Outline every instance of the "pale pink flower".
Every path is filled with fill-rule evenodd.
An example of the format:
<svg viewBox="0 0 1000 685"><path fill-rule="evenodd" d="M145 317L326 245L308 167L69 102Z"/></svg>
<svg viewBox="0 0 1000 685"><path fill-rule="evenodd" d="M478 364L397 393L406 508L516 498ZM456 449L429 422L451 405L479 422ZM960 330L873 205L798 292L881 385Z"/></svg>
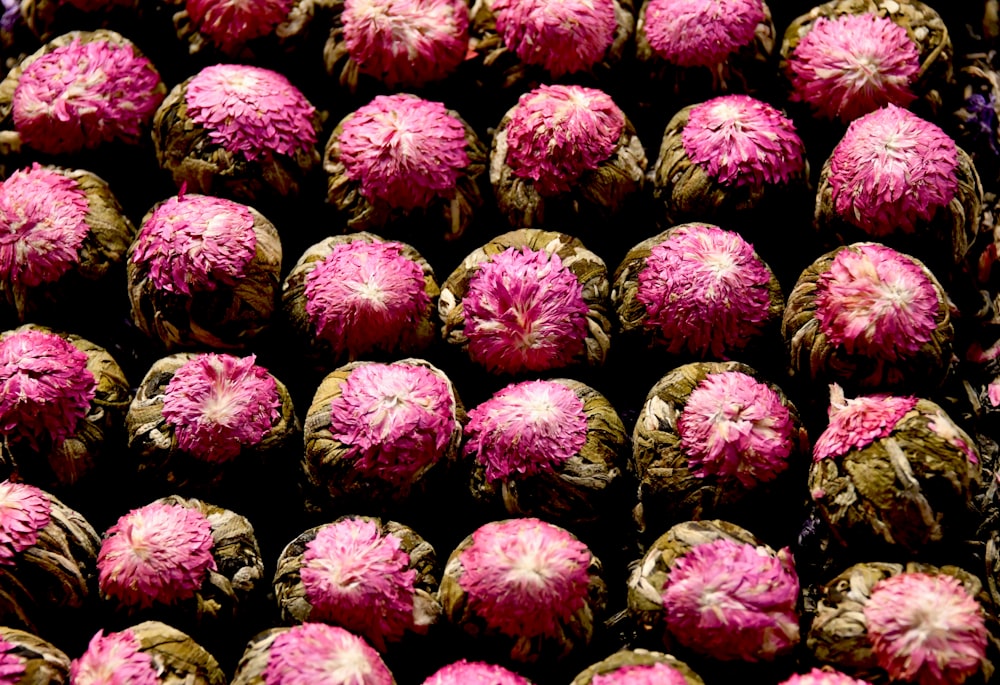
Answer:
<svg viewBox="0 0 1000 685"><path fill-rule="evenodd" d="M822 670L814 667L811 671L805 674L796 674L779 684L782 685L870 685L867 681L854 678L842 673L831 670Z"/></svg>
<svg viewBox="0 0 1000 685"><path fill-rule="evenodd" d="M533 180L534 188L543 195L553 195L571 191L584 174L597 168L611 157L617 148L625 123L625 115L607 94L599 90L571 85L543 85L521 96L512 113L506 129L507 141L506 163L516 177Z"/></svg>
<svg viewBox="0 0 1000 685"><path fill-rule="evenodd" d="M67 340L53 333L26 329L11 333L0 339L0 434L12 441L24 440L37 450L41 441L50 440L54 444L58 444L75 433L79 423L87 416L94 398L97 382L92 372L87 368L88 356Z"/></svg>
<svg viewBox="0 0 1000 685"><path fill-rule="evenodd" d="M771 480L787 469L789 456L793 447L793 425L790 414L775 391L765 384L742 372L728 371L709 375L692 391L677 422L681 445L688 457L688 467L696 477L715 476L724 481L737 480L746 488Z"/></svg>
<svg viewBox="0 0 1000 685"><path fill-rule="evenodd" d="M133 143L139 140L164 96L159 75L148 59L136 55L131 44L117 45L105 40L84 42L77 38L68 45L54 49L31 62L23 71L13 93L12 114L14 125L24 143L41 152L49 154L72 153L116 140Z"/></svg>
<svg viewBox="0 0 1000 685"><path fill-rule="evenodd" d="M587 321L588 307L583 298L583 285L557 255L545 251L510 247L479 266L472 275L463 301L464 329L472 359L490 370L505 373L548 370L570 365L583 351L588 330Z"/></svg>
<svg viewBox="0 0 1000 685"><path fill-rule="evenodd" d="M571 620L574 614L584 606L588 598L590 550L564 529L534 518L521 518L489 523L480 527L472 534L472 544L459 554L462 572L458 579L459 585L467 595L469 608L492 629L516 638L554 637L559 634L561 625Z"/></svg>
<svg viewBox="0 0 1000 685"><path fill-rule="evenodd" d="M344 41L351 59L358 65L360 71L381 80L388 86L421 86L430 81L440 80L452 73L466 59L469 49L469 10L465 0L345 0L341 16Z"/></svg>
<svg viewBox="0 0 1000 685"><path fill-rule="evenodd" d="M500 666L481 662L471 662L463 660L448 665L438 670L424 681L421 685L531 685L528 680Z"/></svg>
<svg viewBox="0 0 1000 685"><path fill-rule="evenodd" d="M970 442L970 438L946 415L942 409L938 408L936 412L930 419L927 424L928 429L957 449L964 453L970 462L976 465L979 461L979 457L975 449Z"/></svg>
<svg viewBox="0 0 1000 685"><path fill-rule="evenodd" d="M834 210L840 218L876 237L902 232L914 232L920 223L931 220L937 210L948 205L957 193L958 149L953 141L941 128L900 107L889 105L853 121L831 155L829 179Z"/></svg>
<svg viewBox="0 0 1000 685"><path fill-rule="evenodd" d="M277 636L269 649L267 665L263 675L264 685L386 685L394 685L393 677L377 652L362 639L342 628L318 623L307 623L290 628Z"/></svg>
<svg viewBox="0 0 1000 685"><path fill-rule="evenodd" d="M995 407L1000 407L1000 379L990 383L987 388L987 396L990 403Z"/></svg>
<svg viewBox="0 0 1000 685"><path fill-rule="evenodd" d="M588 427L583 403L573 390L557 382L539 380L510 385L479 406L469 411L469 423L465 426L466 442L464 449L467 455L474 455L477 462L485 466L485 477L490 480L517 478L555 470L579 452L586 442Z"/></svg>
<svg viewBox="0 0 1000 685"><path fill-rule="evenodd" d="M813 445L813 461L831 457L839 457L854 449L863 449L877 440L888 437L899 423L916 405L917 399L913 397L904 397L879 394L846 399L838 385L831 388L831 404L828 411L830 420L828 426Z"/></svg>
<svg viewBox="0 0 1000 685"><path fill-rule="evenodd" d="M514 52L525 64L540 65L556 78L565 74L588 70L601 60L613 42L617 26L613 0L564 0L557 2L546 0L495 0L490 7L496 19L496 29L506 47Z"/></svg>
<svg viewBox="0 0 1000 685"><path fill-rule="evenodd" d="M722 357L729 351L740 349L760 333L771 316L770 271L755 253L751 245L736 233L705 224L691 224L674 230L665 241L655 246L638 276L637 298L646 308L646 326L655 332L672 354L686 350L694 354Z"/></svg>
<svg viewBox="0 0 1000 685"><path fill-rule="evenodd" d="M184 363L168 382L163 400L162 413L167 423L172 426L180 448L198 458L213 462L224 462L235 458L241 451L258 445L279 418L281 401L275 380L265 369L257 365L255 355L241 358L226 354L202 354Z"/></svg>
<svg viewBox="0 0 1000 685"><path fill-rule="evenodd" d="M97 559L99 585L102 595L116 599L126 606L150 607L155 603L170 604L193 597L204 582L209 571L215 571L217 567L213 554L213 541L211 524L204 514L192 508L155 502L123 515L105 534Z"/></svg>
<svg viewBox="0 0 1000 685"><path fill-rule="evenodd" d="M192 121L206 129L210 140L230 153L239 154L247 160L269 159L274 155L294 156L312 150L318 140L314 119L317 111L300 92L281 74L267 69L246 65L218 64L204 68L188 82L185 95L186 110Z"/></svg>
<svg viewBox="0 0 1000 685"><path fill-rule="evenodd" d="M709 100L692 108L687 122L680 136L686 155L711 178L726 186L760 188L767 184L787 184L795 175L803 172L805 164L804 147L791 120L774 107L759 100L743 95L726 95Z"/></svg>
<svg viewBox="0 0 1000 685"><path fill-rule="evenodd" d="M793 89L791 100L807 102L820 116L847 122L889 104L907 106L916 98L910 87L920 69L919 47L909 37L906 29L888 18L869 13L842 15L833 19L819 17L787 58Z"/></svg>
<svg viewBox="0 0 1000 685"><path fill-rule="evenodd" d="M312 608L308 618L342 626L365 637L380 651L384 651L387 643L399 641L414 625L414 599L416 571L410 568L410 556L402 549L400 539L392 534L381 534L375 522L361 518L346 518L321 528L305 548L301 576L307 599Z"/></svg>
<svg viewBox="0 0 1000 685"><path fill-rule="evenodd" d="M663 594L664 619L669 630L680 644L715 659L749 661L770 660L793 649L799 641L799 620L796 612L799 584L790 552L784 548L774 556L766 548L722 538L711 542L700 544L676 560L670 571Z"/></svg>
<svg viewBox="0 0 1000 685"><path fill-rule="evenodd" d="M4 640L0 639L0 685L20 685L26 672L26 659L14 652L19 651L19 646Z"/></svg>
<svg viewBox="0 0 1000 685"><path fill-rule="evenodd" d="M158 290L191 296L196 291L213 291L220 284L232 286L239 282L256 253L256 238L253 215L246 206L226 199L194 194L171 197L157 206L142 226L136 239L130 259L132 263L146 266L151 281Z"/></svg>
<svg viewBox="0 0 1000 685"><path fill-rule="evenodd" d="M644 28L646 38L655 53L665 60L682 67L701 66L713 66L724 62L729 55L752 42L758 25L764 22L766 17L762 0L729 0L723 3L716 0L649 0L646 6Z"/></svg>
<svg viewBox="0 0 1000 685"><path fill-rule="evenodd" d="M353 357L377 350L389 351L412 339L431 302L425 288L425 274L419 263L404 256L401 243L356 240L334 246L326 257L311 269L305 279L305 309L319 337L327 341L338 355L346 351Z"/></svg>
<svg viewBox="0 0 1000 685"><path fill-rule="evenodd" d="M589 685L688 685L688 681L680 671L664 662L646 665L631 665L616 669L612 672L595 675Z"/></svg>
<svg viewBox="0 0 1000 685"><path fill-rule="evenodd" d="M330 431L333 437L347 447L344 458L353 462L353 468L367 476L398 485L409 484L438 461L449 444L456 426L454 397L448 382L442 376L426 367L404 363L386 364L366 363L354 369L340 386L340 394L332 402Z"/></svg>
<svg viewBox="0 0 1000 685"><path fill-rule="evenodd" d="M923 685L958 685L983 668L988 638L982 608L955 577L943 574L903 573L879 581L863 609L868 634L874 655L891 680L913 682Z"/></svg>
<svg viewBox="0 0 1000 685"><path fill-rule="evenodd" d="M856 244L838 252L827 271L820 274L815 291L816 317L823 333L833 344L841 346L847 352L889 361L894 361L914 355L930 340L936 328L939 297L931 279L919 263L911 257L879 244Z"/></svg>
<svg viewBox="0 0 1000 685"><path fill-rule="evenodd" d="M82 656L72 661L70 675L72 685L158 685L161 681L150 654L141 650L141 644L131 629L105 635L103 630L95 634Z"/></svg>
<svg viewBox="0 0 1000 685"><path fill-rule="evenodd" d="M0 565L10 566L15 564L17 555L21 552L35 545L40 531L51 522L51 502L46 494L34 486L6 480L0 483Z"/></svg>
<svg viewBox="0 0 1000 685"><path fill-rule="evenodd" d="M274 28L285 20L295 3L294 0L241 0L237 2L232 0L186 0L185 7L193 25L198 32L206 37L223 52L231 54L236 52L248 41L270 34Z"/></svg>
<svg viewBox="0 0 1000 685"><path fill-rule="evenodd" d="M29 168L17 170L0 184L0 282L5 286L32 287L57 280L79 263L81 246L90 229L86 221L89 204L85 193L74 180L55 170L44 168L36 163Z"/></svg>

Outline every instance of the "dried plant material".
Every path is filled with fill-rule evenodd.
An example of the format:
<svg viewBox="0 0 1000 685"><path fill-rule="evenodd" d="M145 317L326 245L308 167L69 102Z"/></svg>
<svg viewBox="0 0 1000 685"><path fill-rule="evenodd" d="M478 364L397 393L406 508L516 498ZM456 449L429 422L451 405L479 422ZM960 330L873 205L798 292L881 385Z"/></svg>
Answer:
<svg viewBox="0 0 1000 685"><path fill-rule="evenodd" d="M988 188L1000 175L1000 131L998 127L998 98L1000 94L1000 73L996 71L995 52L966 54L956 78L960 93L959 99L960 105L952 114L951 121L957 128L956 140L962 149L966 150L974 162L977 170L987 181Z"/></svg>
<svg viewBox="0 0 1000 685"><path fill-rule="evenodd" d="M20 21L38 40L47 41L67 30L85 28L103 28L120 23L145 19L145 5L138 0L16 0L5 5L3 29L12 30ZM8 18L7 13L15 15Z"/></svg>
<svg viewBox="0 0 1000 685"><path fill-rule="evenodd" d="M71 661L65 653L49 642L31 633L16 628L4 627L0 629L0 670L11 685L65 685L69 683Z"/></svg>
<svg viewBox="0 0 1000 685"><path fill-rule="evenodd" d="M173 19L179 40L188 43L189 53L195 54L205 51L213 51L231 58L251 58L255 49L265 41L277 42L276 34L293 20L293 11L306 3L301 0L255 0L251 2L233 3L217 0L167 0L176 10Z"/></svg>
<svg viewBox="0 0 1000 685"><path fill-rule="evenodd" d="M683 662L670 655L641 649L619 651L607 658L592 665L576 676L570 685L703 685L703 679Z"/></svg>

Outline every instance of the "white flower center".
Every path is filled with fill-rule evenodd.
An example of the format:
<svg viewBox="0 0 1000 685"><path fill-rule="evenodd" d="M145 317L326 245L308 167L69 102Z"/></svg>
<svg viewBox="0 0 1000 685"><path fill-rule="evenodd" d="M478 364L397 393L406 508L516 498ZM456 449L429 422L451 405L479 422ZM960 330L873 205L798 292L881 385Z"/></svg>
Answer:
<svg viewBox="0 0 1000 685"><path fill-rule="evenodd" d="M338 683L364 683L372 671L371 663L362 650L360 644L349 643L345 642L344 646L336 652L331 653L322 666L322 673L326 675L323 682Z"/></svg>

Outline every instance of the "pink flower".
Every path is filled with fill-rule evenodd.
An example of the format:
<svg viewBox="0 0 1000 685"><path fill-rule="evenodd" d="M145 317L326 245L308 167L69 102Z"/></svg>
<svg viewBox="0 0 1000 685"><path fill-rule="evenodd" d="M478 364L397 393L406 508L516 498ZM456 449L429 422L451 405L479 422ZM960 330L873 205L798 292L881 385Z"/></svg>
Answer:
<svg viewBox="0 0 1000 685"><path fill-rule="evenodd" d="M839 386L833 385L831 391L831 405L829 409L830 424L814 444L813 453L814 462L824 458L842 456L854 449L863 449L877 440L888 437L899 423L916 405L917 399L913 397L899 397L881 394L845 399Z"/></svg>
<svg viewBox="0 0 1000 685"><path fill-rule="evenodd" d="M1000 380L996 380L988 385L987 390L987 396L990 403L995 407L1000 407Z"/></svg>
<svg viewBox="0 0 1000 685"><path fill-rule="evenodd" d="M300 575L311 608L310 619L340 625L365 637L380 651L385 651L386 643L399 641L407 630L414 628L414 586L416 571L410 568L410 557L401 547L401 540L392 534L382 535L375 522L361 518L347 518L320 528L314 539L307 543Z"/></svg>
<svg viewBox="0 0 1000 685"><path fill-rule="evenodd" d="M205 128L211 141L231 153L238 153L247 160L270 159L274 154L292 156L312 150L318 140L314 121L316 110L285 76L267 69L245 65L218 64L204 68L188 82L185 95L186 110L191 120Z"/></svg>
<svg viewBox="0 0 1000 685"><path fill-rule="evenodd" d="M193 597L205 581L208 571L216 571L211 523L200 511L188 507L155 502L125 514L106 532L97 559L100 591L103 595L114 598L128 606L150 607L155 603L170 604Z"/></svg>
<svg viewBox="0 0 1000 685"><path fill-rule="evenodd" d="M865 13L842 15L832 19L819 17L787 58L793 89L791 100L807 102L820 116L847 122L889 104L908 106L915 98L910 87L920 69L919 47L909 37L906 29L886 17Z"/></svg>
<svg viewBox="0 0 1000 685"><path fill-rule="evenodd" d="M567 366L584 350L589 309L583 298L583 286L572 271L564 265L558 255L539 250L510 247L479 266L472 275L463 301L464 329L472 359L493 371L512 373L547 370Z"/></svg>
<svg viewBox="0 0 1000 685"><path fill-rule="evenodd" d="M197 291L212 291L221 283L232 287L242 278L248 265L256 254L256 238L253 215L246 206L229 200L196 194L187 194L168 199L156 207L145 222L136 239L130 259L135 264L147 264L150 279L157 289L190 296Z"/></svg>
<svg viewBox="0 0 1000 685"><path fill-rule="evenodd" d="M853 245L839 251L827 271L820 275L816 288L816 317L823 333L833 344L842 346L847 352L890 361L913 356L931 339L935 329L939 302L938 292L922 265L912 258L882 245L862 243Z"/></svg>
<svg viewBox="0 0 1000 685"><path fill-rule="evenodd" d="M259 444L278 419L281 401L275 380L265 369L255 364L255 356L240 358L225 354L202 354L188 361L176 371L168 383L163 401L163 416L173 428L180 448L198 458L213 462L229 461L239 455L244 448L249 449Z"/></svg>
<svg viewBox="0 0 1000 685"><path fill-rule="evenodd" d="M654 331L675 355L685 349L695 354L723 356L730 350L740 349L752 338L759 335L771 316L770 271L741 236L710 225L690 224L675 229L665 241L655 246L638 276L637 298L646 308L648 328Z"/></svg>
<svg viewBox="0 0 1000 685"><path fill-rule="evenodd" d="M766 21L763 0L730 0L723 3L716 0L650 0L646 6L644 29L646 38L653 50L664 59L681 67L712 66L724 62L729 55L752 42L758 25Z"/></svg>
<svg viewBox="0 0 1000 685"><path fill-rule="evenodd" d="M70 674L73 685L158 685L161 681L149 653L142 651L141 643L130 629L105 635L103 630L95 634L83 655L72 662Z"/></svg>
<svg viewBox="0 0 1000 685"><path fill-rule="evenodd" d="M803 674L796 674L781 683L780 685L870 685L867 681L856 679L839 672L831 670L821 670L817 668L813 668L809 673Z"/></svg>
<svg viewBox="0 0 1000 685"><path fill-rule="evenodd" d="M485 467L486 479L493 480L515 478L553 471L580 452L586 441L588 427L583 403L571 389L559 383L539 380L511 385L496 393L493 397L469 412L470 423L465 427L466 440L465 451L466 455L475 455L476 460Z"/></svg>
<svg viewBox="0 0 1000 685"><path fill-rule="evenodd" d="M79 422L87 416L94 398L97 384L93 373L87 368L88 356L68 341L56 334L23 328L0 338L0 434L12 441L24 440L35 449L39 449L40 441L50 439L53 444L58 444L75 433Z"/></svg>
<svg viewBox="0 0 1000 685"><path fill-rule="evenodd" d="M709 375L692 391L678 421L678 429L682 447L688 456L688 467L697 477L716 476L725 481L736 479L746 488L774 479L788 467L788 459L793 447L793 427L790 414L775 391L745 373L729 371Z"/></svg>
<svg viewBox="0 0 1000 685"><path fill-rule="evenodd" d="M294 4L294 0L242 0L236 3L229 0L186 0L185 8L196 30L206 37L222 51L229 54L235 53L247 42L272 32L275 27L286 19Z"/></svg>
<svg viewBox="0 0 1000 685"><path fill-rule="evenodd" d="M24 70L13 93L12 114L15 127L24 142L36 150L48 154L73 153L115 140L131 143L138 141L164 96L159 75L148 59L136 55L131 44L116 45L106 40L83 42L77 38L68 45L57 48L33 61Z"/></svg>
<svg viewBox="0 0 1000 685"><path fill-rule="evenodd" d="M480 527L472 534L472 544L460 553L459 558L463 571L458 580L460 587L468 596L468 607L491 628L507 635L520 638L553 637L559 633L561 624L570 621L575 613L584 607L588 597L590 553L587 547L564 529L534 518L520 518L490 523Z"/></svg>
<svg viewBox="0 0 1000 685"><path fill-rule="evenodd" d="M751 661L770 660L793 649L799 640L799 622L796 612L799 584L790 552L784 548L775 557L764 548L723 538L695 546L691 551L677 559L670 571L663 595L664 617L667 627L680 644L715 659Z"/></svg>
<svg viewBox="0 0 1000 685"><path fill-rule="evenodd" d="M42 167L36 163L29 168L16 171L0 184L0 281L6 289L12 287L31 287L56 281L80 261L79 249L90 229L86 221L89 204L85 193L74 180L55 170Z"/></svg>
<svg viewBox="0 0 1000 685"><path fill-rule="evenodd" d="M577 86L544 85L521 96L511 115L506 131L507 139L506 163L517 177L532 180L537 191L543 195L552 195L571 191L584 174L597 168L611 157L617 148L625 123L625 115L606 93L599 90Z"/></svg>
<svg viewBox="0 0 1000 685"><path fill-rule="evenodd" d="M938 408L934 416L928 421L927 426L932 432L966 455L971 464L979 463L979 457L968 436L946 415L942 409Z"/></svg>
<svg viewBox="0 0 1000 685"><path fill-rule="evenodd" d="M351 59L358 65L361 72L382 80L389 87L400 85L421 86L430 81L440 80L452 73L466 58L469 48L469 6L462 0L345 0L341 16L344 40Z"/></svg>
<svg viewBox="0 0 1000 685"><path fill-rule="evenodd" d="M333 246L329 254L307 274L305 282L306 310L318 336L329 342L337 355L347 351L353 358L377 350L390 351L412 338L430 303L430 298L425 289L425 274L420 264L402 255L402 244L394 242L370 242L355 240Z"/></svg>
<svg viewBox="0 0 1000 685"><path fill-rule="evenodd" d="M270 648L262 682L266 685L363 685L394 685L393 677L377 652L362 639L341 628L317 623L306 623L289 629L279 634L274 640Z"/></svg>
<svg viewBox="0 0 1000 685"><path fill-rule="evenodd" d="M455 417L455 403L449 383L438 373L422 366L403 363L388 364L366 363L354 369L340 386L340 395L332 401L330 431L335 439L348 446L344 458L353 461L354 468L367 476L402 486L415 480L441 458L457 425Z"/></svg>
<svg viewBox="0 0 1000 685"><path fill-rule="evenodd" d="M361 183L361 193L370 201L378 200L400 209L409 210L425 207L438 198L449 197L454 193L458 179L469 162L466 150L465 128L461 121L450 114L442 103L429 101L407 94L378 96L369 104L355 111L343 124L339 139L340 157L350 178Z"/></svg>
<svg viewBox="0 0 1000 685"><path fill-rule="evenodd" d="M26 659L15 652L20 650L19 646L11 643L5 640L0 639L0 685L20 685L26 672Z"/></svg>
<svg viewBox="0 0 1000 685"><path fill-rule="evenodd" d="M805 150L792 121L775 108L763 102L744 95L729 95L712 99L695 107L690 111L688 122L680 134L686 155L709 176L724 185L759 188L767 184L788 183L791 178L804 170Z"/></svg>
<svg viewBox="0 0 1000 685"><path fill-rule="evenodd" d="M496 20L496 29L506 47L515 52L524 63L541 66L556 78L568 73L587 70L601 60L613 42L617 26L613 0L564 0L556 3L546 0L494 0L491 7Z"/></svg>
<svg viewBox="0 0 1000 685"><path fill-rule="evenodd" d="M0 565L9 566L16 564L16 558L19 553L35 545L40 531L51 522L51 502L44 492L33 486L6 480L0 483Z"/></svg>
<svg viewBox="0 0 1000 685"><path fill-rule="evenodd" d="M957 192L958 150L953 140L937 126L906 110L891 105L861 117L852 122L831 155L829 180L834 208L840 218L877 238L897 232L915 232L920 222L930 221L938 209L949 204Z"/></svg>
<svg viewBox="0 0 1000 685"><path fill-rule="evenodd" d="M471 662L463 660L448 665L440 669L424 681L422 685L531 685L528 680L500 666L479 662Z"/></svg>
<svg viewBox="0 0 1000 685"><path fill-rule="evenodd" d="M931 575L923 573L903 573L882 580L877 584L863 610L874 655L893 681L917 682L921 685L958 685L980 670L984 663L988 636L981 607L956 578L948 575Z"/></svg>
<svg viewBox="0 0 1000 685"><path fill-rule="evenodd" d="M631 665L616 669L612 672L595 675L589 685L688 685L688 681L680 671L664 662L647 665Z"/></svg>

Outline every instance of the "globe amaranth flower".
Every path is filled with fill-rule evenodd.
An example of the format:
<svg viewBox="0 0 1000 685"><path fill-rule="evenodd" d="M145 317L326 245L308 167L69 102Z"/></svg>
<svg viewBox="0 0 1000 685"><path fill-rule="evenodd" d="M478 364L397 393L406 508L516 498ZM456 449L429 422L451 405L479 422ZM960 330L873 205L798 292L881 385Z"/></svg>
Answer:
<svg viewBox="0 0 1000 685"><path fill-rule="evenodd" d="M490 369L508 373L539 371L567 366L584 350L589 309L583 297L583 286L572 271L564 265L560 257L541 250L521 249L510 247L479 266L470 278L467 293L463 299L464 329L472 359Z"/></svg>
<svg viewBox="0 0 1000 685"><path fill-rule="evenodd" d="M771 296L768 288L772 274L754 252L753 247L737 234L710 225L692 224L673 231L667 239L654 247L638 277L637 299L646 307L646 327L655 332L673 354L685 349L696 354L722 356L729 350L738 349L760 333L770 316Z"/></svg>
<svg viewBox="0 0 1000 685"><path fill-rule="evenodd" d="M102 39L85 42L76 37L72 42L40 56L25 67L14 90L12 105L13 122L23 142L38 151L49 154L70 153L92 148L111 141L137 142L164 96L164 90L158 74L148 58L137 56L131 43L117 44Z"/></svg>
<svg viewBox="0 0 1000 685"><path fill-rule="evenodd" d="M889 105L853 121L831 155L829 179L834 210L841 219L877 237L899 231L914 232L919 223L931 220L938 209L949 204L958 192L958 149L953 141L941 128L900 107Z"/></svg>
<svg viewBox="0 0 1000 685"><path fill-rule="evenodd" d="M305 308L318 336L330 343L337 355L345 351L356 356L376 350L390 350L412 337L417 326L430 304L430 298L425 289L425 275L419 263L402 255L402 244L394 242L371 242L355 240L333 246L329 254L308 273L305 280Z"/></svg>
<svg viewBox="0 0 1000 685"><path fill-rule="evenodd" d="M585 605L588 596L590 553L587 547L563 529L534 518L520 518L486 524L472 534L472 544L460 553L459 558L463 571L457 582L467 595L469 608L492 629L509 636L531 638L557 635L560 626Z"/></svg>
<svg viewBox="0 0 1000 685"><path fill-rule="evenodd" d="M281 74L267 69L246 65L218 64L204 68L188 82L185 94L186 111L191 120L205 128L211 141L231 153L240 155L248 161L271 158L275 154L290 156L313 149L317 141L317 133L314 123L316 110L300 92Z"/></svg>
<svg viewBox="0 0 1000 685"><path fill-rule="evenodd" d="M27 669L27 660L15 652L19 651L19 646L6 640L0 639L0 682L3 685L17 685L22 681Z"/></svg>
<svg viewBox="0 0 1000 685"><path fill-rule="evenodd" d="M910 88L920 69L920 50L904 28L888 18L869 13L842 15L832 19L820 16L787 58L793 89L791 100L807 102L820 116L847 122L889 104L907 107L916 97Z"/></svg>
<svg viewBox="0 0 1000 685"><path fill-rule="evenodd" d="M463 0L345 0L341 16L344 41L351 59L357 64L361 72L382 80L389 88L399 85L418 86L447 77L465 60L469 49L469 8Z"/></svg>
<svg viewBox="0 0 1000 685"><path fill-rule="evenodd" d="M354 468L368 476L401 485L409 482L435 463L449 443L456 425L454 401L449 383L438 374L424 367L402 363L394 364L369 363L355 368L340 386L340 394L332 402L330 431L335 439L348 446L344 458L353 461Z"/></svg>
<svg viewBox="0 0 1000 685"><path fill-rule="evenodd" d="M74 434L80 421L86 417L95 396L97 382L92 372L87 368L88 356L64 338L52 333L28 329L11 333L0 339L0 433L12 441L23 440L37 450L41 441L48 439L55 445Z"/></svg>
<svg viewBox="0 0 1000 685"><path fill-rule="evenodd" d="M281 401L275 380L264 368L257 366L253 355L241 358L226 354L202 354L188 361L176 371L168 383L163 401L163 417L173 427L179 448L198 458L214 462L230 461L246 449L256 446L271 429L278 417Z"/></svg>
<svg viewBox="0 0 1000 685"><path fill-rule="evenodd" d="M916 397L879 394L846 399L838 385L834 385L831 392L831 405L828 410L830 422L813 446L813 460L841 456L853 449L863 449L877 440L888 437L899 423L917 405Z"/></svg>
<svg viewBox="0 0 1000 685"><path fill-rule="evenodd" d="M40 531L48 525L51 520L51 502L44 492L33 486L6 480L0 483L0 565L15 565L17 554L35 545Z"/></svg>
<svg viewBox="0 0 1000 685"><path fill-rule="evenodd" d="M984 662L988 636L982 609L957 578L944 574L902 573L882 580L876 585L863 609L869 639L877 661L893 681L917 682L921 685L958 685L980 670Z"/></svg>
<svg viewBox="0 0 1000 685"><path fill-rule="evenodd" d="M291 628L275 637L268 654L267 665L263 675L264 685L315 685L320 682L329 685L394 685L393 677L377 652L361 638L339 627L316 623L305 623Z"/></svg>
<svg viewBox="0 0 1000 685"><path fill-rule="evenodd" d="M225 53L233 53L249 41L268 34L286 19L295 2L291 0L243 0L239 3L228 0L186 0L185 9L195 29Z"/></svg>
<svg viewBox="0 0 1000 685"><path fill-rule="evenodd" d="M540 65L556 78L566 74L589 69L599 62L613 43L617 25L614 0L564 0L560 2L545 0L494 0L490 7L495 17L497 31L506 47L514 52L525 64Z"/></svg>
<svg viewBox="0 0 1000 685"><path fill-rule="evenodd" d="M71 681L74 685L158 685L161 681L150 654L141 650L141 643L130 629L105 635L103 631L99 631L91 640L87 649L81 657L72 662L70 671Z"/></svg>
<svg viewBox="0 0 1000 685"><path fill-rule="evenodd" d="M765 384L742 372L729 371L708 375L691 393L677 422L681 445L688 457L688 467L697 477L714 476L724 480L738 480L745 488L774 479L788 467L788 459L793 447L793 425L790 414L775 391Z"/></svg>
<svg viewBox="0 0 1000 685"><path fill-rule="evenodd" d="M382 201L393 207L408 210L425 207L437 198L450 196L455 190L458 180L469 161L466 149L465 129L463 123L449 112L442 103L429 101L407 94L378 96L369 104L358 109L343 123L339 141L340 157L350 178L360 183L362 194L370 201Z"/></svg>
<svg viewBox="0 0 1000 685"><path fill-rule="evenodd" d="M839 251L828 269L819 276L815 294L816 314L822 332L833 344L842 346L847 352L892 361L912 355L930 340L935 330L939 302L937 290L924 269L912 258L879 244L856 244L850 248Z"/></svg>
<svg viewBox="0 0 1000 685"><path fill-rule="evenodd" d="M56 281L80 262L80 248L90 229L86 221L89 204L85 193L74 180L55 170L42 167L36 163L29 168L17 170L0 184L0 285L7 287L14 285L32 287Z"/></svg>
<svg viewBox="0 0 1000 685"><path fill-rule="evenodd" d="M511 115L506 129L507 141L506 163L517 177L532 180L535 189L544 196L570 191L584 173L596 169L614 153L625 125L625 115L607 94L599 90L569 85L543 85L521 96Z"/></svg>
<svg viewBox="0 0 1000 685"><path fill-rule="evenodd" d="M845 674L831 670L814 668L806 674L796 674L785 680L779 685L870 685L867 681L854 678Z"/></svg>
<svg viewBox="0 0 1000 685"><path fill-rule="evenodd" d="M678 642L698 652L716 659L749 661L770 660L793 649L799 640L799 620L796 612L799 584L790 553L786 549L773 556L765 548L723 538L698 545L677 559L670 571L662 596L666 626Z"/></svg>
<svg viewBox="0 0 1000 685"><path fill-rule="evenodd" d="M235 285L244 274L247 266L255 256L257 239L254 230L254 217L246 206L229 200L197 194L187 194L168 199L156 207L144 223L136 239L130 259L132 263L147 265L150 279L157 289L189 296L198 291L212 291L220 284Z"/></svg>
<svg viewBox="0 0 1000 685"><path fill-rule="evenodd" d="M216 570L211 524L204 514L192 508L155 502L125 514L106 533L97 558L99 586L102 594L116 599L127 606L149 607L156 603L168 604L193 597L204 581L208 572Z"/></svg>
<svg viewBox="0 0 1000 685"><path fill-rule="evenodd" d="M730 54L751 43L758 25L766 20L763 0L732 0L725 2L714 0L649 0L645 8L644 29L646 39L656 54L671 63L682 67L713 66L724 62Z"/></svg>
<svg viewBox="0 0 1000 685"><path fill-rule="evenodd" d="M711 178L726 186L759 188L767 184L787 183L795 175L803 172L805 164L804 147L791 120L771 105L744 95L728 95L715 98L694 107L690 111L688 121L681 133L681 141L687 156Z"/></svg>
<svg viewBox="0 0 1000 685"><path fill-rule="evenodd" d="M583 403L573 390L559 383L539 380L507 386L481 405L469 411L469 422L465 428L466 439L465 454L474 456L479 463L485 466L485 477L490 480L514 478L552 471L577 454L585 445L587 434L587 421Z"/></svg>
<svg viewBox="0 0 1000 685"><path fill-rule="evenodd" d="M530 681L500 666L481 662L471 662L462 660L443 667L427 678L421 685L531 685Z"/></svg>
<svg viewBox="0 0 1000 685"><path fill-rule="evenodd" d="M679 670L665 663L656 663L645 665L628 665L610 672L596 675L590 680L590 685L688 685L688 681Z"/></svg>

